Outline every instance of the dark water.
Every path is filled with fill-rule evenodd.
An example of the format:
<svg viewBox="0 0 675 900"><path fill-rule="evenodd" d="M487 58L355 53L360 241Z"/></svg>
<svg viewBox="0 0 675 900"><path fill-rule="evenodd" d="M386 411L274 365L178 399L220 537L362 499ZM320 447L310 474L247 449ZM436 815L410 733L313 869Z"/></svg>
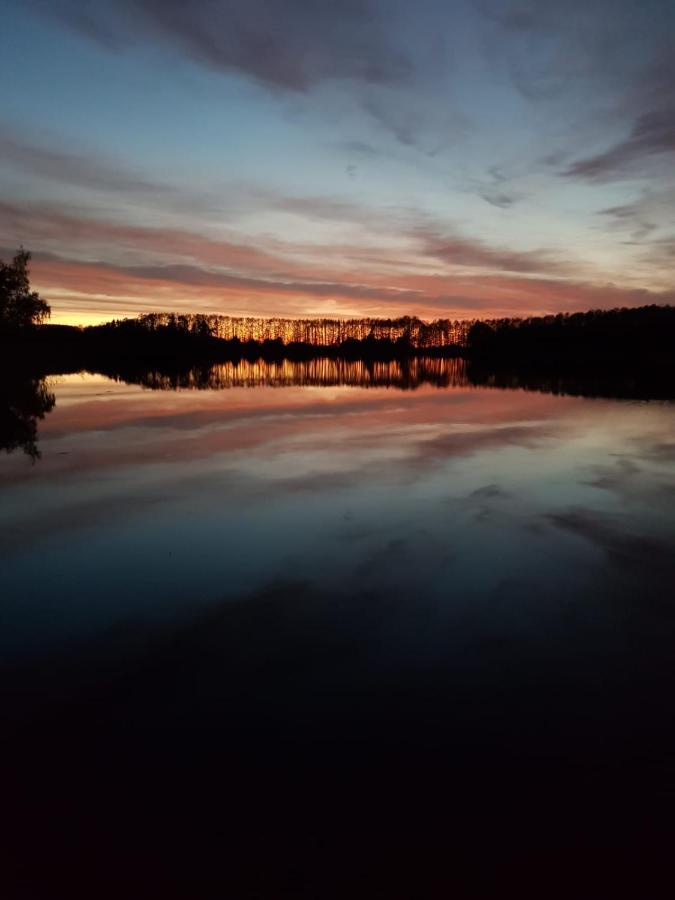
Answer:
<svg viewBox="0 0 675 900"><path fill-rule="evenodd" d="M0 463L0 635L5 770L6 897L502 896L504 884L531 882L543 896L615 897L623 887L658 897L674 829L670 822L675 784L675 404L572 396L592 392L550 380L529 390L474 386L459 361L430 360L410 366L327 362L241 365L169 376L142 370L125 382L88 374L22 381L5 405Z"/></svg>

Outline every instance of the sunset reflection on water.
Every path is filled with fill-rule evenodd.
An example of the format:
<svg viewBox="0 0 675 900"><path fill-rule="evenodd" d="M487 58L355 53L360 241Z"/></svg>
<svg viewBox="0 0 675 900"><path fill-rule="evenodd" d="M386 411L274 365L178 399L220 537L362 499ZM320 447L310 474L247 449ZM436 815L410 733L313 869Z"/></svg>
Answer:
<svg viewBox="0 0 675 900"><path fill-rule="evenodd" d="M284 872L300 846L303 865L322 865L314 823L341 849L350 838L386 853L397 840L423 854L432 840L482 857L485 841L508 862L526 850L546 862L551 845L562 855L598 840L636 847L611 805L658 797L671 790L675 737L667 710L675 690L673 588L675 584L675 404L547 394L551 381L529 381L530 390L474 385L458 361L430 360L403 368L398 364L238 364L171 374L145 369L113 378L85 373L19 382L0 466L0 702L13 780L8 809L58 865L72 846L173 846L178 859L194 860L212 843L244 881L259 862L259 847ZM190 822L190 834L176 837L176 822ZM15 823L14 842L28 840Z"/></svg>
<svg viewBox="0 0 675 900"><path fill-rule="evenodd" d="M14 655L133 616L160 616L251 592L290 576L342 592L373 590L414 595L454 609L459 601L501 606L512 597L529 606L538 597L586 596L662 591L674 572L666 550L675 533L670 503L675 487L672 465L673 405L659 403L621 402L469 387L462 360L413 360L402 374L400 363L228 364L176 377L144 371L137 386L84 374L49 379L57 403L39 424L40 461L32 465L20 452L4 458L0 470L3 499L0 539L5 590L3 643ZM390 390L402 381L416 391Z"/></svg>

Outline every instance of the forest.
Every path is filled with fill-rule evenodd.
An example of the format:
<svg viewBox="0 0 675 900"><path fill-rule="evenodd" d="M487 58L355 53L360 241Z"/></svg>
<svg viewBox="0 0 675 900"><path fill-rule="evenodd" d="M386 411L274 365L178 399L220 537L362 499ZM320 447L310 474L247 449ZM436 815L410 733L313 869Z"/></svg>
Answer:
<svg viewBox="0 0 675 900"><path fill-rule="evenodd" d="M285 345L298 344L326 347L338 347L350 341L382 341L409 345L418 349L465 345L472 322L444 319L438 319L428 323L416 317L335 319L331 318L308 318L302 319L239 317L215 315L153 313L141 316L134 320L121 320L101 327L125 331L130 328L149 332L169 334L176 333L215 338L226 341L256 342L260 343L278 341Z"/></svg>
<svg viewBox="0 0 675 900"><path fill-rule="evenodd" d="M614 362L625 364L637 360L651 364L672 366L675 361L675 307L651 305L641 307L590 311L529 318L514 318L473 322L467 333L466 347L471 356L496 360L527 361L559 365L569 363L600 364Z"/></svg>
<svg viewBox="0 0 675 900"><path fill-rule="evenodd" d="M657 305L520 318L482 319L436 319L428 323L413 315L394 318L269 318L195 314L151 313L83 328L44 324L51 314L50 305L31 288L28 267L31 253L21 248L9 263L0 262L0 350L6 359L33 360L43 366L79 363L82 368L94 368L104 360L186 359L207 364L229 360L306 360L320 357L387 361L418 356L461 356L476 360L489 360L493 366L509 365L547 367L610 366L624 368L642 364L672 370L675 360L675 307Z"/></svg>
<svg viewBox="0 0 675 900"><path fill-rule="evenodd" d="M495 366L535 366L540 369L603 366L625 369L641 364L671 369L675 363L675 306L649 306L535 317L456 321L439 319L428 323L412 316L395 319L266 319L190 314L150 314L84 328L38 324L6 332L0 342L4 355L50 362L79 361L83 368L91 368L105 360L185 359L205 363L233 360L306 360L319 357L384 361L418 356L461 356L469 359L490 361Z"/></svg>

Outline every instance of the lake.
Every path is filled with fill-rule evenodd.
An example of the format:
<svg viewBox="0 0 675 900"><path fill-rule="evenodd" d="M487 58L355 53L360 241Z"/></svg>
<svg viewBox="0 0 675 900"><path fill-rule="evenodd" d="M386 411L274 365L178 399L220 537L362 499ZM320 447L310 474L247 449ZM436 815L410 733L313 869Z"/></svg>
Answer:
<svg viewBox="0 0 675 900"><path fill-rule="evenodd" d="M143 370L124 381L86 372L18 382L0 463L0 640L5 751L15 777L7 800L14 876L29 891L50 871L108 872L111 897L132 879L140 891L166 897L177 884L236 886L236 896L332 896L349 859L373 890L399 854L411 854L412 885L475 884L521 863L552 889L554 867L574 853L597 878L620 852L634 853L641 872L647 855L673 838L667 817L675 782L675 403L660 400L616 399L558 381L471 381L460 359L395 363L242 363L172 374ZM441 847L449 863L442 871L424 855ZM403 882L393 878L381 896L395 896Z"/></svg>

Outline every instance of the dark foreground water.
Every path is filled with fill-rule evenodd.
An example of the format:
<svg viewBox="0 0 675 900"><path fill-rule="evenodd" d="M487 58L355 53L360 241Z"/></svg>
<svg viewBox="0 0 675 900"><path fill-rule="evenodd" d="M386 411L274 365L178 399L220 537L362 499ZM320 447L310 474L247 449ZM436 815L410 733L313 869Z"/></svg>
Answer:
<svg viewBox="0 0 675 900"><path fill-rule="evenodd" d="M501 896L531 888L540 897L670 896L675 781L675 404L468 386L460 362L433 360L402 375L395 364L239 365L169 377L141 371L132 385L89 374L20 382L4 415L0 464L0 626L3 781L2 897L399 897Z"/></svg>

